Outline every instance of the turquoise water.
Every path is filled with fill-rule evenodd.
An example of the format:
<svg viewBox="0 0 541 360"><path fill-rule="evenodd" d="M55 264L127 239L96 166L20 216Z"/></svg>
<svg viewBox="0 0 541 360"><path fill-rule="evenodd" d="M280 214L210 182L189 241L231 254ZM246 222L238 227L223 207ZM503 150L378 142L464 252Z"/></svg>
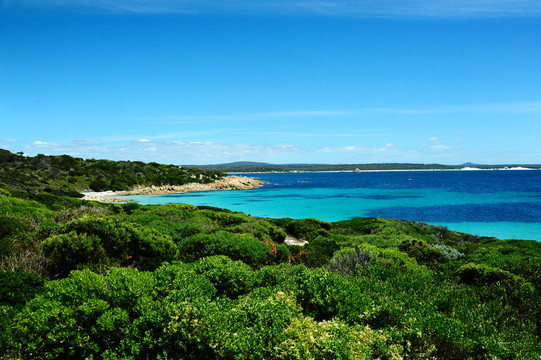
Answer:
<svg viewBox="0 0 541 360"><path fill-rule="evenodd" d="M179 194L132 196L124 197L145 204L187 203L194 205L205 205L229 209L261 217L281 217L302 218L313 217L328 221L345 220L360 216L365 217L397 218L418 221L445 226L452 230L485 236L493 236L503 239L527 239L541 241L541 171L536 170L524 171L425 171L395 172L246 174L272 183L257 189L238 191L215 191Z"/></svg>

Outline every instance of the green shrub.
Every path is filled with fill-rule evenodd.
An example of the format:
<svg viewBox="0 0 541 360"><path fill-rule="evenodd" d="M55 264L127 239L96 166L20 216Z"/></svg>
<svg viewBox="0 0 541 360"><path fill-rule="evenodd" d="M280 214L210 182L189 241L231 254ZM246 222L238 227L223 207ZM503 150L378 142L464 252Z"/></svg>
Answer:
<svg viewBox="0 0 541 360"><path fill-rule="evenodd" d="M283 288L292 291L296 297L297 301L302 308L304 315L312 317L318 321L326 320L330 320L336 317L348 321L356 321L365 307L373 302L364 295L362 290L357 283L341 276L330 272L322 268L316 269L308 269L302 266L296 266L286 281L281 284Z"/></svg>
<svg viewBox="0 0 541 360"><path fill-rule="evenodd" d="M177 244L182 239L183 239L197 234L203 232L203 229L201 225L193 223L182 223L184 224L179 224L173 227L174 231L177 233L173 235L171 235Z"/></svg>
<svg viewBox="0 0 541 360"><path fill-rule="evenodd" d="M411 239L403 241L398 247L398 249L406 253L410 256L414 258L421 264L430 264L436 262L441 259L441 255L439 250L432 247L422 240Z"/></svg>
<svg viewBox="0 0 541 360"><path fill-rule="evenodd" d="M273 241L277 243L283 243L287 235L285 231L279 227L271 225L269 227L269 234L272 240Z"/></svg>
<svg viewBox="0 0 541 360"><path fill-rule="evenodd" d="M115 349L121 345L133 330L133 322L145 312L155 294L154 290L155 282L151 274L139 272L133 269L112 269L106 277L86 271L73 271L68 278L47 283L44 291L29 302L21 312L15 316L11 329L11 333L13 341L7 354L13 357L29 359L34 358L52 359L59 358L67 359L100 358L109 349Z"/></svg>
<svg viewBox="0 0 541 360"><path fill-rule="evenodd" d="M36 230L36 226L27 219L19 217L6 215L0 215L0 239L9 236L17 235L21 233L28 232Z"/></svg>
<svg viewBox="0 0 541 360"><path fill-rule="evenodd" d="M215 303L207 300L184 298L182 290L173 290L170 295L158 302L154 302L145 308L144 314L133 321L120 345L115 347L109 347L103 354L103 358L118 359L210 359L218 358L214 351L215 345L209 342L209 336L208 317L217 317L223 312L223 308L216 308ZM182 273L182 277L188 277L191 273Z"/></svg>
<svg viewBox="0 0 541 360"><path fill-rule="evenodd" d="M208 343L208 330L205 326L205 317L215 314L209 312L209 308L214 308L212 300L216 295L216 289L210 281L203 276L195 273L184 264L163 264L151 274L155 280L155 284L148 296L136 297L141 299L132 322L122 333L124 337L117 347L109 347L104 353L103 358L135 358L139 359L174 358L181 356L188 359L207 358L213 353Z"/></svg>
<svg viewBox="0 0 541 360"><path fill-rule="evenodd" d="M11 196L11 192L7 189L2 187L0 187L0 196L6 197L10 197Z"/></svg>
<svg viewBox="0 0 541 360"><path fill-rule="evenodd" d="M130 214L141 207L141 205L135 202L130 202L126 203L120 204L126 214Z"/></svg>
<svg viewBox="0 0 541 360"><path fill-rule="evenodd" d="M311 242L302 247L290 246L290 252L294 254L293 259L295 264L302 264L308 267L313 268L321 267L326 265L332 257L334 252L340 248L336 242L336 236L332 235L329 237L324 237L320 235Z"/></svg>
<svg viewBox="0 0 541 360"><path fill-rule="evenodd" d="M114 218L85 217L68 223L58 231L63 234L68 234L73 232L77 234L86 234L85 242L88 243L90 238L94 244L99 240L99 242L110 262L117 262L124 266L136 266L142 269L151 269L156 267L164 261L170 261L176 259L177 250L176 246L170 238L150 228L146 228L136 224L121 221ZM66 242L64 246L70 246ZM93 246L98 249L97 245ZM69 253L68 249L65 253Z"/></svg>
<svg viewBox="0 0 541 360"><path fill-rule="evenodd" d="M462 282L466 284L483 285L489 285L502 282L517 284L524 283L524 279L518 276L511 274L510 272L483 264L467 263L469 264L464 265L458 270L458 274Z"/></svg>
<svg viewBox="0 0 541 360"><path fill-rule="evenodd" d="M487 302L496 301L500 303L499 307L504 308L506 313L514 313L513 317L522 322L527 322L539 317L541 313L541 305L534 286L522 277L513 274L505 270L500 269L483 264L468 263L460 268L457 273L463 283L480 287L476 291L483 300ZM538 333L541 332L541 324L539 321L536 325ZM505 314L501 320L507 322Z"/></svg>
<svg viewBox="0 0 541 360"><path fill-rule="evenodd" d="M354 276L359 275L362 271L368 267L372 259L371 253L361 248L344 248L336 253L329 263L327 269L332 272L345 276Z"/></svg>
<svg viewBox="0 0 541 360"><path fill-rule="evenodd" d="M110 204L109 207L110 211L111 209L113 213L118 214L124 214L124 208L119 204Z"/></svg>
<svg viewBox="0 0 541 360"><path fill-rule="evenodd" d="M297 268L287 264L283 263L275 266L265 266L260 269L255 273L254 286L257 287L267 287L272 288L284 283L291 281L292 275Z"/></svg>
<svg viewBox="0 0 541 360"><path fill-rule="evenodd" d="M0 271L0 306L8 306L20 308L28 301L32 299L35 295L41 291L44 285L44 279L34 274L18 270L16 271Z"/></svg>
<svg viewBox="0 0 541 360"><path fill-rule="evenodd" d="M60 230L61 226L51 221L44 221L39 224L39 225L37 233L37 237L40 239L45 239L50 236L57 233Z"/></svg>
<svg viewBox="0 0 541 360"><path fill-rule="evenodd" d="M254 284L254 274L250 267L241 261L234 261L227 257L222 255L203 258L192 265L195 272L201 274L211 282L216 288L219 295L224 295L233 299L238 297L251 291Z"/></svg>
<svg viewBox="0 0 541 360"><path fill-rule="evenodd" d="M187 301L197 299L201 299L210 300L216 296L217 292L216 287L208 278L193 271L191 266L187 266L184 264L167 264L163 265L154 271L153 275L156 281L156 290L160 298L173 298L179 301Z"/></svg>
<svg viewBox="0 0 541 360"><path fill-rule="evenodd" d="M383 280L389 280L393 278L396 278L397 274L407 274L407 275L411 281L416 280L432 279L433 274L426 266L418 264L417 260L409 256L405 253L395 248L380 248L369 245L365 245L361 247L370 252L374 259L370 266L367 268L367 272L374 276Z"/></svg>
<svg viewBox="0 0 541 360"><path fill-rule="evenodd" d="M62 192L56 191L52 194L48 193L29 193L25 194L25 198L31 199L37 201L52 210L60 210L66 208L75 208L80 206L84 202L76 198L83 196L77 192Z"/></svg>
<svg viewBox="0 0 541 360"><path fill-rule="evenodd" d="M231 210L223 208L213 207L215 206L199 205L201 206L197 206L197 209L201 211L199 212L206 212L209 210L213 213L219 212L228 214L232 214L235 213Z"/></svg>
<svg viewBox="0 0 541 360"><path fill-rule="evenodd" d="M288 261L290 254L289 246L288 246L284 244L277 244L279 245L275 245L276 251L271 250L270 258L269 259L268 264L278 264L283 263Z"/></svg>
<svg viewBox="0 0 541 360"><path fill-rule="evenodd" d="M166 214L155 211L137 211L129 216L127 219L131 222L139 224L143 226L152 228L166 235L169 235L175 243L179 243L185 238L203 232L202 225L191 222L181 217L184 214Z"/></svg>
<svg viewBox="0 0 541 360"><path fill-rule="evenodd" d="M298 315L300 308L291 294L280 291L276 292L265 289L257 289L249 295L243 297L234 303L226 303L212 311L205 318L209 330L206 334L208 341L215 353L213 358L237 359L269 359L276 358L276 347L284 338L283 332Z"/></svg>
<svg viewBox="0 0 541 360"><path fill-rule="evenodd" d="M35 201L19 199L12 197L0 197L0 211L2 215L7 215L32 220L33 224L38 224L42 220L51 217L54 213L46 207L46 206Z"/></svg>
<svg viewBox="0 0 541 360"><path fill-rule="evenodd" d="M269 236L268 228L262 224L253 220L254 221L244 222L240 224L229 227L224 227L227 231L235 233L248 233L261 240L268 238Z"/></svg>
<svg viewBox="0 0 541 360"><path fill-rule="evenodd" d="M310 242L319 236L323 236L325 237L330 235L330 231L332 227L331 223L312 218L306 218L308 219L297 220L293 220L287 225L286 229L287 233L297 238L303 239Z"/></svg>
<svg viewBox="0 0 541 360"><path fill-rule="evenodd" d="M452 247L446 245L440 244L432 244L431 246L440 252L441 257L447 261L454 261L459 259L460 258L464 257L464 254Z"/></svg>
<svg viewBox="0 0 541 360"><path fill-rule="evenodd" d="M333 223L334 228L335 228L337 233L347 235L369 235L374 234L379 232L381 228L383 220L374 218L364 218L358 217L353 219L341 221Z"/></svg>
<svg viewBox="0 0 541 360"><path fill-rule="evenodd" d="M186 261L191 262L204 257L215 255L224 255L234 260L240 260L254 268L262 267L270 255L270 247L254 237L250 234L234 234L224 231L219 231L212 234L198 234L188 238L183 241L178 245L180 259Z"/></svg>
<svg viewBox="0 0 541 360"><path fill-rule="evenodd" d="M95 192L100 192L108 190L110 190L109 187L110 184L106 181L102 179L95 179L97 180L93 180L89 185L90 189Z"/></svg>
<svg viewBox="0 0 541 360"><path fill-rule="evenodd" d="M14 239L24 233L33 232L37 230L36 226L27 219L14 216L6 215L0 215L0 256L8 254L15 249L17 241Z"/></svg>
<svg viewBox="0 0 541 360"><path fill-rule="evenodd" d="M69 232L71 233L65 234L53 235L44 240L40 245L47 259L49 270L54 274L53 277L65 277L70 271L86 266L93 266L108 265L110 260L107 256L99 237L95 235L87 235L86 233L78 234L74 231Z"/></svg>
<svg viewBox="0 0 541 360"><path fill-rule="evenodd" d="M326 237L322 236L318 236L305 246L306 251L313 253L317 253L329 259L333 256L334 252L340 249L335 236Z"/></svg>
<svg viewBox="0 0 541 360"><path fill-rule="evenodd" d="M459 250L464 253L469 262L484 264L501 269L506 270L512 273L523 277L537 287L538 291L541 291L541 255L541 242L521 240L509 240L501 241L497 241L487 242L486 241L482 244L469 244L459 247Z"/></svg>
<svg viewBox="0 0 541 360"><path fill-rule="evenodd" d="M317 322L310 318L295 318L284 332L283 340L276 347L276 359L351 359L366 360L378 358L389 359L401 359L401 347L396 345L386 346L386 336L367 327L357 326L351 327L340 321L336 320Z"/></svg>

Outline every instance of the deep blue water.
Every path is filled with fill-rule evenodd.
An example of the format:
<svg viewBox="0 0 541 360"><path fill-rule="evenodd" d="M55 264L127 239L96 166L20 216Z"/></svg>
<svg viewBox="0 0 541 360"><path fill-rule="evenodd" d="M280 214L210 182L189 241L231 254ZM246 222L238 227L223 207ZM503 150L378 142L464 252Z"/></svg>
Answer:
<svg viewBox="0 0 541 360"><path fill-rule="evenodd" d="M360 216L367 217L394 218L418 221L446 226L452 230L505 239L528 239L541 241L541 170L520 170L490 171L391 171L351 173L334 172L318 173L280 173L242 174L266 180L272 184L256 189L237 191L219 191L151 196L134 196L126 197L145 204L184 203L220 207L264 217L284 217L301 218L312 217L329 221L345 220Z"/></svg>

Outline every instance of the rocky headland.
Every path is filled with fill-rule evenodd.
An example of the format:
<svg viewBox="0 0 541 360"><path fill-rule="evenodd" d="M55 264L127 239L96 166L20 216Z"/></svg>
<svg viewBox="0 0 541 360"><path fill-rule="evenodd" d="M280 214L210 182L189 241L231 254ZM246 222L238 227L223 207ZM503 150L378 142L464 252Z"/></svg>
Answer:
<svg viewBox="0 0 541 360"><path fill-rule="evenodd" d="M142 186L127 191L111 192L113 191L99 192L85 192L83 199L110 203L127 202L127 200L114 196L135 195L157 195L174 193L193 192L220 190L242 190L256 188L269 183L267 182L248 177L236 176L229 176L211 183L192 183L181 185L168 185L144 187Z"/></svg>

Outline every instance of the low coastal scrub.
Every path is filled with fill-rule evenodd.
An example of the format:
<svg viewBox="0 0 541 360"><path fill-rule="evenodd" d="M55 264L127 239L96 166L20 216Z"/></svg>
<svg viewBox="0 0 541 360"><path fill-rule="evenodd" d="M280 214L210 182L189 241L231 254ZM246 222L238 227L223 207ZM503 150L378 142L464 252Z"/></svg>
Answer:
<svg viewBox="0 0 541 360"><path fill-rule="evenodd" d="M9 189L0 193L0 359L421 359L539 359L541 355L541 243L478 237L410 221L361 218L331 223L310 219L263 219L222 209L184 205L105 204L47 193L23 196ZM304 247L284 245L287 236L310 241Z"/></svg>

